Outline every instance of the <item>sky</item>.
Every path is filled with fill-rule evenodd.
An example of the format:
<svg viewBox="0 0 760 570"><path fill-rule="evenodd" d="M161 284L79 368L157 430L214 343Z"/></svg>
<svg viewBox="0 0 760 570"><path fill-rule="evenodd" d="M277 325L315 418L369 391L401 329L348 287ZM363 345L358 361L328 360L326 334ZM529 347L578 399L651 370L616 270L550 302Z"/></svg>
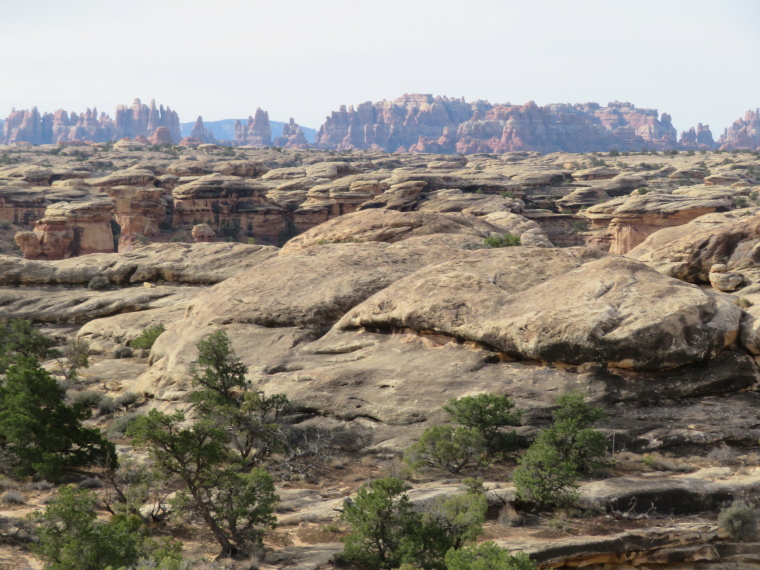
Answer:
<svg viewBox="0 0 760 570"><path fill-rule="evenodd" d="M246 118L261 106L273 120L286 121L290 116L303 125L317 129L338 106L396 98L405 93L426 93L517 105L533 100L536 104L623 101L669 113L678 132L700 123L709 124L715 137L747 110L760 107L760 2L756 0L522 0L132 0L123 3L112 0L0 0L0 79L0 118L7 116L11 108L78 111L95 107L112 115L118 103L130 105L135 97L172 107L186 123L201 115L207 120Z"/></svg>

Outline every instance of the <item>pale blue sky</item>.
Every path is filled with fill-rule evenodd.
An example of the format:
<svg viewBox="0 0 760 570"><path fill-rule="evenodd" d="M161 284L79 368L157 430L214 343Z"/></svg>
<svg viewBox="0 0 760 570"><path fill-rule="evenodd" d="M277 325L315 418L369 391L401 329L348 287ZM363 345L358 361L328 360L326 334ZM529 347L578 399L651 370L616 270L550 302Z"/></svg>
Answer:
<svg viewBox="0 0 760 570"><path fill-rule="evenodd" d="M80 111L93 106L112 115L117 103L130 104L135 97L172 106L186 123L201 114L208 120L246 117L262 106L277 121L293 116L301 124L316 128L341 104L355 104L417 92L521 104L534 99L538 104L620 100L670 113L679 132L699 122L709 123L715 136L748 109L760 106L760 0L604 0L511 1L500 0L212 0L69 0L0 0L0 79L0 116L5 117L12 107Z"/></svg>

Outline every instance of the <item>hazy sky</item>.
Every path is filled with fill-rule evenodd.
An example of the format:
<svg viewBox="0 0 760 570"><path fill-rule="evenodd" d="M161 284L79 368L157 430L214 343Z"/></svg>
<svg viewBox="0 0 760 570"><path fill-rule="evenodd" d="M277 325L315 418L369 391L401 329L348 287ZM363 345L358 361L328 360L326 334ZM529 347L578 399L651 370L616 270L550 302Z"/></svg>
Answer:
<svg viewBox="0 0 760 570"><path fill-rule="evenodd" d="M538 104L620 100L670 113L679 132L699 122L709 123L715 136L748 109L760 107L760 0L603 0L464 0L131 0L123 3L110 0L0 0L0 35L3 54L0 58L0 116L6 117L11 107L77 111L93 106L112 115L117 103L130 104L135 97L171 106L186 123L201 113L206 120L247 117L261 106L276 121L292 116L302 125L318 128L328 113L343 104L355 104L417 92L521 104L534 99Z"/></svg>

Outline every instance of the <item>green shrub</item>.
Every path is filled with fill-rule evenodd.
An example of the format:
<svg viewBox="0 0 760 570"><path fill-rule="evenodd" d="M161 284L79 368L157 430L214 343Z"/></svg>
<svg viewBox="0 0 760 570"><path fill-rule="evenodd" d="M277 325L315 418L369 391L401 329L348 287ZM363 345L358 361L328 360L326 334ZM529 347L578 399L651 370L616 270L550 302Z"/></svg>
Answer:
<svg viewBox="0 0 760 570"><path fill-rule="evenodd" d="M521 246L520 238L509 233L506 233L501 236L492 236L485 238L484 243L485 246L491 248L499 248L517 246Z"/></svg>
<svg viewBox="0 0 760 570"><path fill-rule="evenodd" d="M0 374L4 373L10 365L17 361L19 357L28 357L36 359L47 359L57 355L57 351L52 348L54 342L34 327L30 320L12 319L4 323L0 322Z"/></svg>
<svg viewBox="0 0 760 570"><path fill-rule="evenodd" d="M513 474L517 494L519 498L535 502L542 506L565 506L573 503L577 498L577 489L581 474L590 472L599 467L605 454L605 439L603 433L590 428L594 424L605 416L601 409L587 404L582 394L575 392L571 392L558 398L557 407L553 414L554 423L551 427L541 432L523 457L519 460L520 464Z"/></svg>
<svg viewBox="0 0 760 570"><path fill-rule="evenodd" d="M82 427L81 422L91 416L90 411L80 404L68 406L63 401L64 392L46 370L42 369L35 359L22 357L7 370L4 383L0 385L0 437L4 450L13 454L15 472L19 476L38 474L45 477L58 478L65 469L80 467L100 463L110 466L117 465L115 446L103 438L99 430Z"/></svg>
<svg viewBox="0 0 760 570"><path fill-rule="evenodd" d="M494 543L490 541L478 545L464 548L458 550L452 549L445 556L446 570L534 570L539 567L525 553L510 554L508 550L500 548Z"/></svg>
<svg viewBox="0 0 760 570"><path fill-rule="evenodd" d="M747 540L754 537L755 533L757 512L752 506L741 500L735 500L731 506L722 510L719 515L718 520L718 525L727 532L732 539L739 541Z"/></svg>
<svg viewBox="0 0 760 570"><path fill-rule="evenodd" d="M157 338L166 330L164 324L158 323L160 324L151 325L145 328L140 335L130 342L129 347L136 349L151 349Z"/></svg>
<svg viewBox="0 0 760 570"><path fill-rule="evenodd" d="M737 208L745 208L749 206L748 199L742 196L738 196L734 198L734 206Z"/></svg>
<svg viewBox="0 0 760 570"><path fill-rule="evenodd" d="M99 500L93 492L71 486L65 486L60 489L54 502L48 504L44 512L37 512L32 515L32 520L36 525L36 531L39 541L32 545L32 550L48 562L48 568L55 570L100 570L109 566L115 568L130 566L138 560L143 551L143 536L140 530L142 522L139 517L124 518L112 523L105 523L98 520L96 511Z"/></svg>
<svg viewBox="0 0 760 570"><path fill-rule="evenodd" d="M451 473L457 473L467 466L478 462L481 454L484 450L484 439L477 429L464 427L454 428L450 426L435 426L424 431L418 442L410 446L405 452L404 461L414 469L434 468Z"/></svg>
<svg viewBox="0 0 760 570"><path fill-rule="evenodd" d="M404 492L404 483L394 477L374 480L371 485L361 487L354 500L345 502L341 520L350 525L352 531L345 537L342 557L347 561L375 569L385 570L396 568L413 556L416 549L414 538L418 533L421 525L421 515L415 511L411 502Z"/></svg>
<svg viewBox="0 0 760 570"><path fill-rule="evenodd" d="M453 420L466 427L477 429L483 438L486 450L489 455L502 451L507 451L514 447L516 440L515 432L504 433L499 430L503 427L519 425L522 411L515 409L515 402L506 395L484 394L473 395L451 400L442 408L451 415Z"/></svg>

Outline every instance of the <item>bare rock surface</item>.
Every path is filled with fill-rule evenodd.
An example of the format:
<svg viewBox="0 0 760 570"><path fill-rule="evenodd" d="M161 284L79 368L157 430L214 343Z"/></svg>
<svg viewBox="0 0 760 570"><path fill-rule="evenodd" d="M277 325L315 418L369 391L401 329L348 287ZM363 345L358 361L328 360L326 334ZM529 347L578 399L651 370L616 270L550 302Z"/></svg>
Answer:
<svg viewBox="0 0 760 570"><path fill-rule="evenodd" d="M545 275L546 283L538 284L532 271L526 268L527 278L514 271L507 276L502 273L504 261L493 263L496 258L514 254L488 251L483 259L450 262L408 277L371 298L347 314L336 326L343 329L363 327L384 329L405 328L436 331L483 344L517 358L576 363L598 361L640 369L676 366L709 359L737 340L742 311L729 301L684 283L665 278L645 265L617 257L594 261L566 273L568 260L559 259L554 265L564 274ZM535 264L535 252L524 257L524 264ZM587 254L579 252L578 261L594 259ZM554 300L548 307L545 299Z"/></svg>
<svg viewBox="0 0 760 570"><path fill-rule="evenodd" d="M40 288L28 286L23 289L0 287L0 309L5 319L26 319L38 322L63 323L83 323L96 318L116 314L170 306L189 299L200 293L198 289L190 287L162 286L154 287L134 287L110 291L93 291L86 289L60 289Z"/></svg>
<svg viewBox="0 0 760 570"><path fill-rule="evenodd" d="M36 285L87 284L93 277L103 276L112 284L126 284L156 281L197 284L217 283L258 264L278 254L278 249L270 246L218 243L207 243L189 244L176 243L172 244L155 244L136 249L124 254L94 254L56 261L33 261L7 256L0 256L0 285Z"/></svg>
<svg viewBox="0 0 760 570"><path fill-rule="evenodd" d="M401 212L383 209L369 209L339 217L304 233L286 243L280 253L284 255L322 243L339 243L347 241L367 242L372 241L395 243L414 236L443 233L459 233L481 238L487 237L493 233L499 233L499 228L474 216L460 213L452 214L444 214L421 212Z"/></svg>

